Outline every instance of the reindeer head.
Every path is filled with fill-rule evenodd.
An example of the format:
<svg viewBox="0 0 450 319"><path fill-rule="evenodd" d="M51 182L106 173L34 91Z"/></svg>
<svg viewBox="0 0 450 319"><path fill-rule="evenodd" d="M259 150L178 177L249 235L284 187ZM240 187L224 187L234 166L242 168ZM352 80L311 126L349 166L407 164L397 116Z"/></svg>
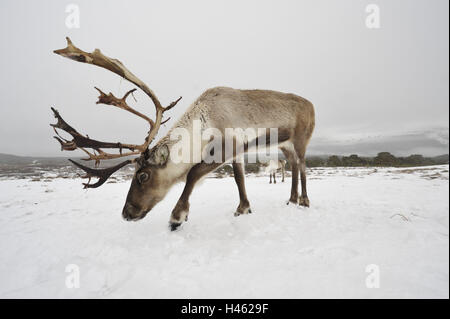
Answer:
<svg viewBox="0 0 450 319"><path fill-rule="evenodd" d="M62 150L71 151L79 149L86 153L89 157L82 160L95 161L95 167L99 166L101 160L113 159L138 155L138 157L128 159L114 166L102 169L91 168L70 160L76 166L86 172L85 178L88 178L88 182L83 184L85 188L95 188L101 186L114 172L127 165L135 163L136 169L123 211L123 217L127 220L140 220L165 196L169 188L164 172L169 158L169 148L165 145L157 145L150 149L149 147L156 135L161 125L170 119L163 121L163 114L172 108L180 101L181 97L166 107L163 107L151 89L127 69L119 60L106 57L97 49L90 53L81 50L72 44L71 39L67 38L67 48L53 51L59 55L80 62L95 65L109 70L136 85L151 99L155 107L156 113L155 121L130 107L126 101L127 97L137 89L130 90L121 98L115 97L112 93L106 94L99 89L94 87L100 94L97 104L111 105L132 113L148 122L150 129L143 144L138 145L97 141L79 133L75 129L65 122L56 109L51 108L57 120L57 124L51 124L56 134L55 138L61 145ZM72 140L67 140L58 133L58 128L72 135ZM107 153L102 149L118 149L120 153ZM90 178L97 177L99 181L90 185ZM123 149L128 150L123 153Z"/></svg>
<svg viewBox="0 0 450 319"><path fill-rule="evenodd" d="M169 149L166 144L155 146L149 151L143 154L136 162L136 167L134 176L130 187L122 214L124 219L129 220L138 220L144 218L149 211L160 201L164 198L172 184L168 177L169 175L166 170L169 157Z"/></svg>

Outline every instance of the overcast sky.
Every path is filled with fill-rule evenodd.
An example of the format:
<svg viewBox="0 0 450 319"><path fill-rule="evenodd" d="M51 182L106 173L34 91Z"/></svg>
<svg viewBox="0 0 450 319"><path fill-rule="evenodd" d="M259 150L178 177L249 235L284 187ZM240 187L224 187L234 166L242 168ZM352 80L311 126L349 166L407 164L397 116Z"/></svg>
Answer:
<svg viewBox="0 0 450 319"><path fill-rule="evenodd" d="M164 105L182 95L183 99L169 115L176 120L206 88L217 86L269 89L295 93L308 99L315 104L317 125L311 148L326 153L339 152L339 144L374 137L421 135L420 131L437 136L438 150L429 153L443 153L448 147L449 86L448 0L363 1L359 0L227 1L206 0L174 1L33 1L1 0L0 5L1 73L0 153L46 156L71 154L61 152L49 124L54 122L49 106L55 106L67 121L81 132L97 139L135 143L141 143L147 129L145 122L119 109L95 104L97 97L96 86L119 97L132 86L110 72L93 66L76 63L53 54L52 50L65 47L65 36L69 36L79 48L90 51L98 47L107 55L119 59L154 90ZM380 29L366 28L366 5L376 3L380 9ZM66 4L78 4L80 11L80 29L66 27ZM153 112L153 105L142 93L138 93L136 107L143 112ZM159 133L164 134L170 127L170 121Z"/></svg>

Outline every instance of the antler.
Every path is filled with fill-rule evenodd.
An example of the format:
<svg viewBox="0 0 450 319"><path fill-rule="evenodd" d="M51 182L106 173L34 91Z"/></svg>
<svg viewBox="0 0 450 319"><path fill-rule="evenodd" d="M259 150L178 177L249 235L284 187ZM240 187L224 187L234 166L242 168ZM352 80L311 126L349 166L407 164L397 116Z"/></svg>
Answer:
<svg viewBox="0 0 450 319"><path fill-rule="evenodd" d="M83 183L84 188L96 188L104 184L109 177L115 172L121 168L125 166L134 162L134 160L127 160L118 164L114 166L103 169L93 169L86 166L80 164L70 159L68 160L73 163L73 164L86 172L86 175L82 178L88 178L88 183ZM99 179L95 184L89 184L91 177L98 177Z"/></svg>
<svg viewBox="0 0 450 319"><path fill-rule="evenodd" d="M139 112L129 106L126 101L127 97L137 89L130 90L121 98L117 98L111 93L107 94L96 87L95 88L100 94L96 104L103 104L115 106L133 114L145 120L149 123L150 129L142 145L105 142L95 140L81 134L63 120L59 113L56 109L51 108L57 121L57 124L51 124L57 135L53 137L61 144L62 150L72 151L76 149L80 149L85 152L89 157L83 160L94 160L97 167L101 160L105 160L144 153L148 148L155 137L161 125L169 119L162 121L163 114L175 106L181 99L181 97L164 108L154 93L149 87L126 68L119 60L108 57L102 54L100 50L96 49L91 53L86 52L76 47L67 36L67 47L63 49L55 50L53 52L64 57L80 62L95 65L106 69L126 79L140 88L152 101L156 110L156 116L154 120ZM129 160L110 168L101 170L95 170L72 161L77 166L82 169L88 174L86 177L90 177L95 176L101 178L96 184L85 184L85 187L97 187L104 183L109 176L115 171L126 165L134 161ZM59 135L56 129L61 129L70 134L74 138L70 141ZM119 149L119 154L113 154L102 151L102 148L115 149ZM122 153L122 149L128 149L129 152ZM91 148L95 152L90 152L85 148Z"/></svg>

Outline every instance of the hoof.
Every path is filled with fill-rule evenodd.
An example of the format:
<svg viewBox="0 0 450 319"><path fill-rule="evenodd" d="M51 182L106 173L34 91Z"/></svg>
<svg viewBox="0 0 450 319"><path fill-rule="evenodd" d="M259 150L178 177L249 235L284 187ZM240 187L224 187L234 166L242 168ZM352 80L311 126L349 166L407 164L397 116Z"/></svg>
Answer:
<svg viewBox="0 0 450 319"><path fill-rule="evenodd" d="M310 205L309 199L306 197L299 197L299 204L300 206L309 207Z"/></svg>
<svg viewBox="0 0 450 319"><path fill-rule="evenodd" d="M241 211L238 210L242 210L238 208L238 209L234 214L235 217L242 215L251 214L252 212L250 208L245 209Z"/></svg>
<svg viewBox="0 0 450 319"><path fill-rule="evenodd" d="M248 201L249 200L241 200L239 205L236 210L234 214L235 217L246 214L250 214L251 212L250 205Z"/></svg>
<svg viewBox="0 0 450 319"><path fill-rule="evenodd" d="M189 205L182 206L177 203L177 204L173 211L169 220L169 224L172 231L176 230L183 222L188 220L189 209Z"/></svg>
<svg viewBox="0 0 450 319"><path fill-rule="evenodd" d="M173 231L177 230L177 228L182 224L180 223L170 222L169 225L171 231Z"/></svg>

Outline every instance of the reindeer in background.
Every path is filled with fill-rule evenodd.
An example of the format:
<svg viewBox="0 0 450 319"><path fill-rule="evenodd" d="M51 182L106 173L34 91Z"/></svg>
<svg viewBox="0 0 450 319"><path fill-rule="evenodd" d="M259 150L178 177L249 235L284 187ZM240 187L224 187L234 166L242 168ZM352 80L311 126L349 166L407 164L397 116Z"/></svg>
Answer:
<svg viewBox="0 0 450 319"><path fill-rule="evenodd" d="M122 213L124 219L128 221L136 221L144 218L153 207L163 199L173 185L179 182L185 182L185 187L171 214L169 225L173 231L189 218L189 199L194 187L199 180L227 162L232 162L234 176L239 192L240 201L234 216L251 213L245 187L243 165L235 158L241 154L234 153L229 156L222 154L222 163L208 163L203 160L198 163L194 161L178 163L173 160L174 154L170 153L175 142L169 136L174 129L182 128L192 131L194 119L202 122L202 130L213 128L223 133L226 128L278 128L278 138L276 143L292 166L292 185L289 203L310 206L306 188L305 153L315 125L314 107L309 101L297 95L265 90L241 90L223 87L208 89L193 103L166 136L150 147L161 125L169 120L162 117L179 102L181 98L164 107L151 89L142 81L127 69L119 60L110 58L104 55L97 49L90 53L80 50L67 38L67 48L53 51L59 55L83 63L95 65L106 69L133 83L149 97L155 106L155 120L127 105L127 97L137 89L130 90L122 98L118 98L111 93L107 94L95 87L100 94L97 103L118 107L143 119L149 124L150 129L142 144L130 144L98 141L81 134L66 122L55 108L51 108L58 122L52 125L57 135L55 137L61 145L62 150L71 151L79 149L89 156L84 160L95 162L96 166L103 160L113 159L137 155L114 166L102 169L91 168L70 160L74 165L86 172L88 182L84 184L84 188L95 188L101 186L116 171L129 164L135 164L135 171ZM72 136L72 140L68 140L60 135L56 129L61 129ZM209 147L211 142L202 141L200 152ZM298 181L299 169L301 180L301 196L298 195ZM103 149L118 149L118 153L107 152ZM93 184L89 183L92 177L97 177L98 181ZM201 154L190 154L195 157ZM248 147L242 151L248 152Z"/></svg>
<svg viewBox="0 0 450 319"><path fill-rule="evenodd" d="M272 176L273 178L273 183L276 184L276 173L280 170L281 170L282 178L281 182L284 182L285 178L285 171L286 161L281 159L277 160L271 159L268 164L266 168L266 173L269 173L270 177L270 182L268 183L272 184Z"/></svg>

